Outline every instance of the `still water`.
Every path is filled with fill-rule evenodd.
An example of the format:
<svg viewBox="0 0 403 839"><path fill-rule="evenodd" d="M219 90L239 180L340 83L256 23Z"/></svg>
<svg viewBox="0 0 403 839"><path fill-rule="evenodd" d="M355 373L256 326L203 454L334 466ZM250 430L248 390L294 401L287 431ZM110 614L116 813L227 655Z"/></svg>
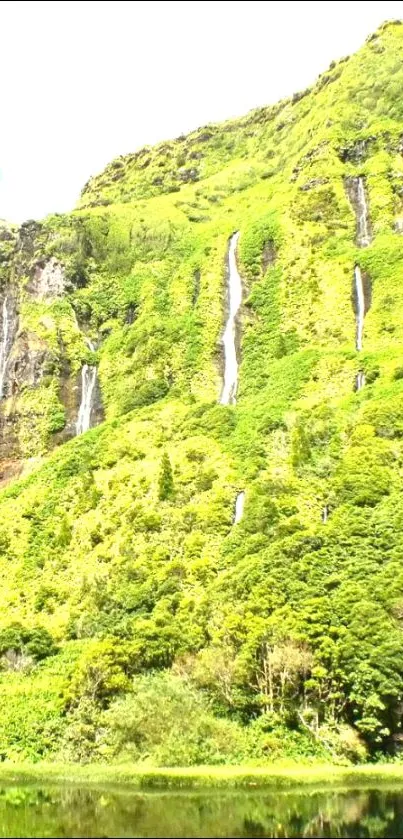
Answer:
<svg viewBox="0 0 403 839"><path fill-rule="evenodd" d="M0 788L0 837L403 837L403 789L364 790L279 793L217 792L183 793L137 793L112 789L62 787L9 786Z"/></svg>

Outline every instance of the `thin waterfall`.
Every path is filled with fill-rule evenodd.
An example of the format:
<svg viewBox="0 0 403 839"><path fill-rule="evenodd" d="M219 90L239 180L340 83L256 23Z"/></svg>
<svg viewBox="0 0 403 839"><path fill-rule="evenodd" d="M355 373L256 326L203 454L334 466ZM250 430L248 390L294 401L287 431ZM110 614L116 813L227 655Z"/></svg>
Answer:
<svg viewBox="0 0 403 839"><path fill-rule="evenodd" d="M365 187L365 180L363 176L355 176L345 178L345 184L348 197L353 207L356 218L356 244L360 247L367 247L372 241L371 229L367 199Z"/></svg>
<svg viewBox="0 0 403 839"><path fill-rule="evenodd" d="M222 340L224 349L224 381L223 388L220 400L220 404L226 405L231 404L235 404L238 379L238 366L236 346L236 317L242 301L242 282L237 268L236 257L236 250L240 234L241 233L237 232L230 238L228 257L228 307L229 311L226 326Z"/></svg>
<svg viewBox="0 0 403 839"><path fill-rule="evenodd" d="M362 247L366 247L371 243L371 239L369 227L368 212L368 208L367 204L363 177L359 176L357 184L357 223L358 227L357 234L357 244Z"/></svg>
<svg viewBox="0 0 403 839"><path fill-rule="evenodd" d="M365 385L365 375L364 371L361 370L357 373L356 377L355 388L357 392L361 390Z"/></svg>
<svg viewBox="0 0 403 839"><path fill-rule="evenodd" d="M95 387L97 379L97 367L86 364L84 364L81 371L81 401L76 426L76 434L79 435L87 431L91 426L91 416L94 405ZM88 339L86 339L87 346L93 353L95 350L95 345Z"/></svg>
<svg viewBox="0 0 403 839"><path fill-rule="evenodd" d="M326 524L328 520L329 512L329 506L327 505L325 505L322 510L321 519L323 524Z"/></svg>
<svg viewBox="0 0 403 839"><path fill-rule="evenodd" d="M7 303L7 296L4 297L2 309L2 338L0 344L0 399L2 399L4 394L4 383L10 347L10 321Z"/></svg>
<svg viewBox="0 0 403 839"><path fill-rule="evenodd" d="M356 265L354 271L355 285L357 306L356 319L357 324L356 339L356 351L362 351L362 342L365 311L365 302L363 282L360 266Z"/></svg>
<svg viewBox="0 0 403 839"><path fill-rule="evenodd" d="M238 524L242 518L243 514L245 499L245 491L241 491L236 498L235 507L234 520L234 524Z"/></svg>

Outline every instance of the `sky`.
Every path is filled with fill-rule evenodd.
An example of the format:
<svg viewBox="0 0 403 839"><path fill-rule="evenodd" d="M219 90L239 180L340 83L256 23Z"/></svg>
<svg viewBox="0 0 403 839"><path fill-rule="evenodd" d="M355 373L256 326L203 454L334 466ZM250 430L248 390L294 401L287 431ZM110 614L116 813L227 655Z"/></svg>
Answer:
<svg viewBox="0 0 403 839"><path fill-rule="evenodd" d="M72 209L85 182L117 155L132 152L144 145L180 135L205 124L241 115L254 107L272 103L307 86L336 59L356 51L366 39L385 19L403 18L403 2L349 0L336 2L271 2L267 0L154 0L89 2L85 0L10 2L1 1L0 6L0 218L18 222Z"/></svg>

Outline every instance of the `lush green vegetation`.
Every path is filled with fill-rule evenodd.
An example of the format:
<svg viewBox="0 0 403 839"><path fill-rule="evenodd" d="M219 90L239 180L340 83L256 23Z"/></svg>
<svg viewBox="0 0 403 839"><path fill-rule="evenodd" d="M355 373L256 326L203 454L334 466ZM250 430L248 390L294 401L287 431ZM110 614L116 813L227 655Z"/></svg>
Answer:
<svg viewBox="0 0 403 839"><path fill-rule="evenodd" d="M78 210L0 235L0 280L18 287L21 330L31 349L42 348L42 377L25 384L4 402L4 414L26 471L0 495L0 656L0 751L4 759L131 760L166 765L266 762L283 755L304 760L358 761L394 751L401 735L403 708L403 527L402 238L395 225L403 214L402 99L403 25L384 25L355 56L332 66L312 88L280 104L119 159L85 187ZM228 236L240 229L239 264L244 281L240 381L236 408L218 405L222 368L220 340L224 317L224 270ZM83 362L98 362L105 422L56 449L74 412L74 379ZM355 217L345 189L346 177L365 176L373 240L366 250L355 246ZM43 299L29 291L36 265L52 259L64 267L65 295ZM363 352L356 353L352 274L358 261L365 275L367 300ZM246 490L245 517L233 527L235 497ZM76 320L99 344L95 355L87 347ZM366 386L356 394L353 384L359 368L365 371Z"/></svg>

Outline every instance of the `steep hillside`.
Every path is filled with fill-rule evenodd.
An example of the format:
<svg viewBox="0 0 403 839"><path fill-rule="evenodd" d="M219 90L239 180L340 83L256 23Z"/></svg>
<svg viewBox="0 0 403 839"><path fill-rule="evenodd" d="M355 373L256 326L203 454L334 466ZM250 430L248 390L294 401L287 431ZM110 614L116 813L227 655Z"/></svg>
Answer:
<svg viewBox="0 0 403 839"><path fill-rule="evenodd" d="M403 331L403 26L397 22L383 25L355 56L331 65L313 87L281 103L117 159L85 186L75 212L0 230L1 334L0 352L2 492L0 496L0 648L5 673L1 676L0 749L5 757L59 755L76 759L109 757L126 748L136 757L146 753L160 762L263 759L288 749L293 753L361 756L365 750L394 749L399 741L403 711ZM240 232L236 254L244 291L236 329L239 376L236 404L220 404L224 364L222 337L228 311L228 242L236 230ZM166 743L167 731L139 736L134 719L148 731L147 703L156 713L169 706L168 728L177 731L175 747ZM178 720L185 704L190 730L181 731ZM234 523L236 498L243 492L245 504Z"/></svg>

